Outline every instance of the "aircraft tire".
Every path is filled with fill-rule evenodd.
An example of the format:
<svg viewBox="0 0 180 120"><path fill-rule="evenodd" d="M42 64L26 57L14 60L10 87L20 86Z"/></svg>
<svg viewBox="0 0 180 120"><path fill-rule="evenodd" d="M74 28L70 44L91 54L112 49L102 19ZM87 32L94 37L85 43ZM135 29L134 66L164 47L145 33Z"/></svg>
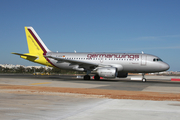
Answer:
<svg viewBox="0 0 180 120"><path fill-rule="evenodd" d="M146 79L144 78L143 77L142 82L146 82Z"/></svg>
<svg viewBox="0 0 180 120"><path fill-rule="evenodd" d="M85 75L84 78L84 80L90 80L90 76L89 75Z"/></svg>
<svg viewBox="0 0 180 120"><path fill-rule="evenodd" d="M100 76L99 75L95 75L94 78L96 80L100 80Z"/></svg>

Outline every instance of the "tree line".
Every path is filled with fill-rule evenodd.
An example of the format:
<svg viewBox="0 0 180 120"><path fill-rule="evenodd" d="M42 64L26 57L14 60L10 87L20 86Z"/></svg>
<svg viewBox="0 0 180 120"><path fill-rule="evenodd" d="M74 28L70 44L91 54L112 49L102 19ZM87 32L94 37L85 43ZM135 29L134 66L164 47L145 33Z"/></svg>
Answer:
<svg viewBox="0 0 180 120"><path fill-rule="evenodd" d="M26 68L22 66L18 67L11 68L5 67L5 68L0 66L0 73L27 73L31 74L39 72L39 73L43 73L58 74L81 74L84 72L74 71L68 70L64 70L56 68L51 68L53 69L49 68L47 69L43 67L37 68L34 67L30 68Z"/></svg>

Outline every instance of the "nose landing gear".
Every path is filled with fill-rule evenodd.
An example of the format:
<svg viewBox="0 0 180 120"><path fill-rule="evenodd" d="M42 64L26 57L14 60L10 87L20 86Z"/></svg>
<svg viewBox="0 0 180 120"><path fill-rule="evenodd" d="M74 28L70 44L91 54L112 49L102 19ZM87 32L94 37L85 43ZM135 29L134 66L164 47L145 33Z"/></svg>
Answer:
<svg viewBox="0 0 180 120"><path fill-rule="evenodd" d="M142 82L146 82L146 78L144 77L145 75L145 73L142 73Z"/></svg>

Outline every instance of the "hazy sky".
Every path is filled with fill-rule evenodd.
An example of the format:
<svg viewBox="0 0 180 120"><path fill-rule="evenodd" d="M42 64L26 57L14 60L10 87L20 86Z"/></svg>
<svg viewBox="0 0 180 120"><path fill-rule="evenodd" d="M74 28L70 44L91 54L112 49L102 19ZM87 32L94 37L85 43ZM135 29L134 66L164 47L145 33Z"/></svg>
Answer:
<svg viewBox="0 0 180 120"><path fill-rule="evenodd" d="M28 49L25 35L24 26L32 26L47 46L51 51L68 52L74 52L75 49L78 52L105 52L136 53L140 53L142 52L158 56L170 65L170 70L176 71L180 71L180 0L0 0L0 42L1 40L0 48L1 52L0 53L1 58L0 60L0 64L10 64L33 65L39 65L20 58L18 56L11 54L11 52L28 53Z"/></svg>

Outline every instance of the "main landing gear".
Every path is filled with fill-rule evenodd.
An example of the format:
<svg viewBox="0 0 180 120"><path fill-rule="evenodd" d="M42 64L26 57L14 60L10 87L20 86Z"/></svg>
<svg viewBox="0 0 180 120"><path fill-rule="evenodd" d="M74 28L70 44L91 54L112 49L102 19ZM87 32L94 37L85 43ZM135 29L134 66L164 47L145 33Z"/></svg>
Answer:
<svg viewBox="0 0 180 120"><path fill-rule="evenodd" d="M90 80L91 78L89 74L92 72L89 70L87 70L86 73L85 77L84 75L84 80Z"/></svg>
<svg viewBox="0 0 180 120"><path fill-rule="evenodd" d="M84 78L84 80L90 80L90 75L85 75Z"/></svg>
<svg viewBox="0 0 180 120"><path fill-rule="evenodd" d="M146 82L146 78L144 77L145 75L145 73L142 73L142 82Z"/></svg>
<svg viewBox="0 0 180 120"><path fill-rule="evenodd" d="M100 76L96 74L94 77L95 80L100 80Z"/></svg>
<svg viewBox="0 0 180 120"><path fill-rule="evenodd" d="M90 75L85 75L84 78L84 80L90 80L91 79ZM95 75L94 78L94 80L100 80L100 76L99 75Z"/></svg>
<svg viewBox="0 0 180 120"><path fill-rule="evenodd" d="M84 80L90 80L91 79L90 75L85 75L84 78ZM94 77L94 80L100 80L100 76L96 74Z"/></svg>

